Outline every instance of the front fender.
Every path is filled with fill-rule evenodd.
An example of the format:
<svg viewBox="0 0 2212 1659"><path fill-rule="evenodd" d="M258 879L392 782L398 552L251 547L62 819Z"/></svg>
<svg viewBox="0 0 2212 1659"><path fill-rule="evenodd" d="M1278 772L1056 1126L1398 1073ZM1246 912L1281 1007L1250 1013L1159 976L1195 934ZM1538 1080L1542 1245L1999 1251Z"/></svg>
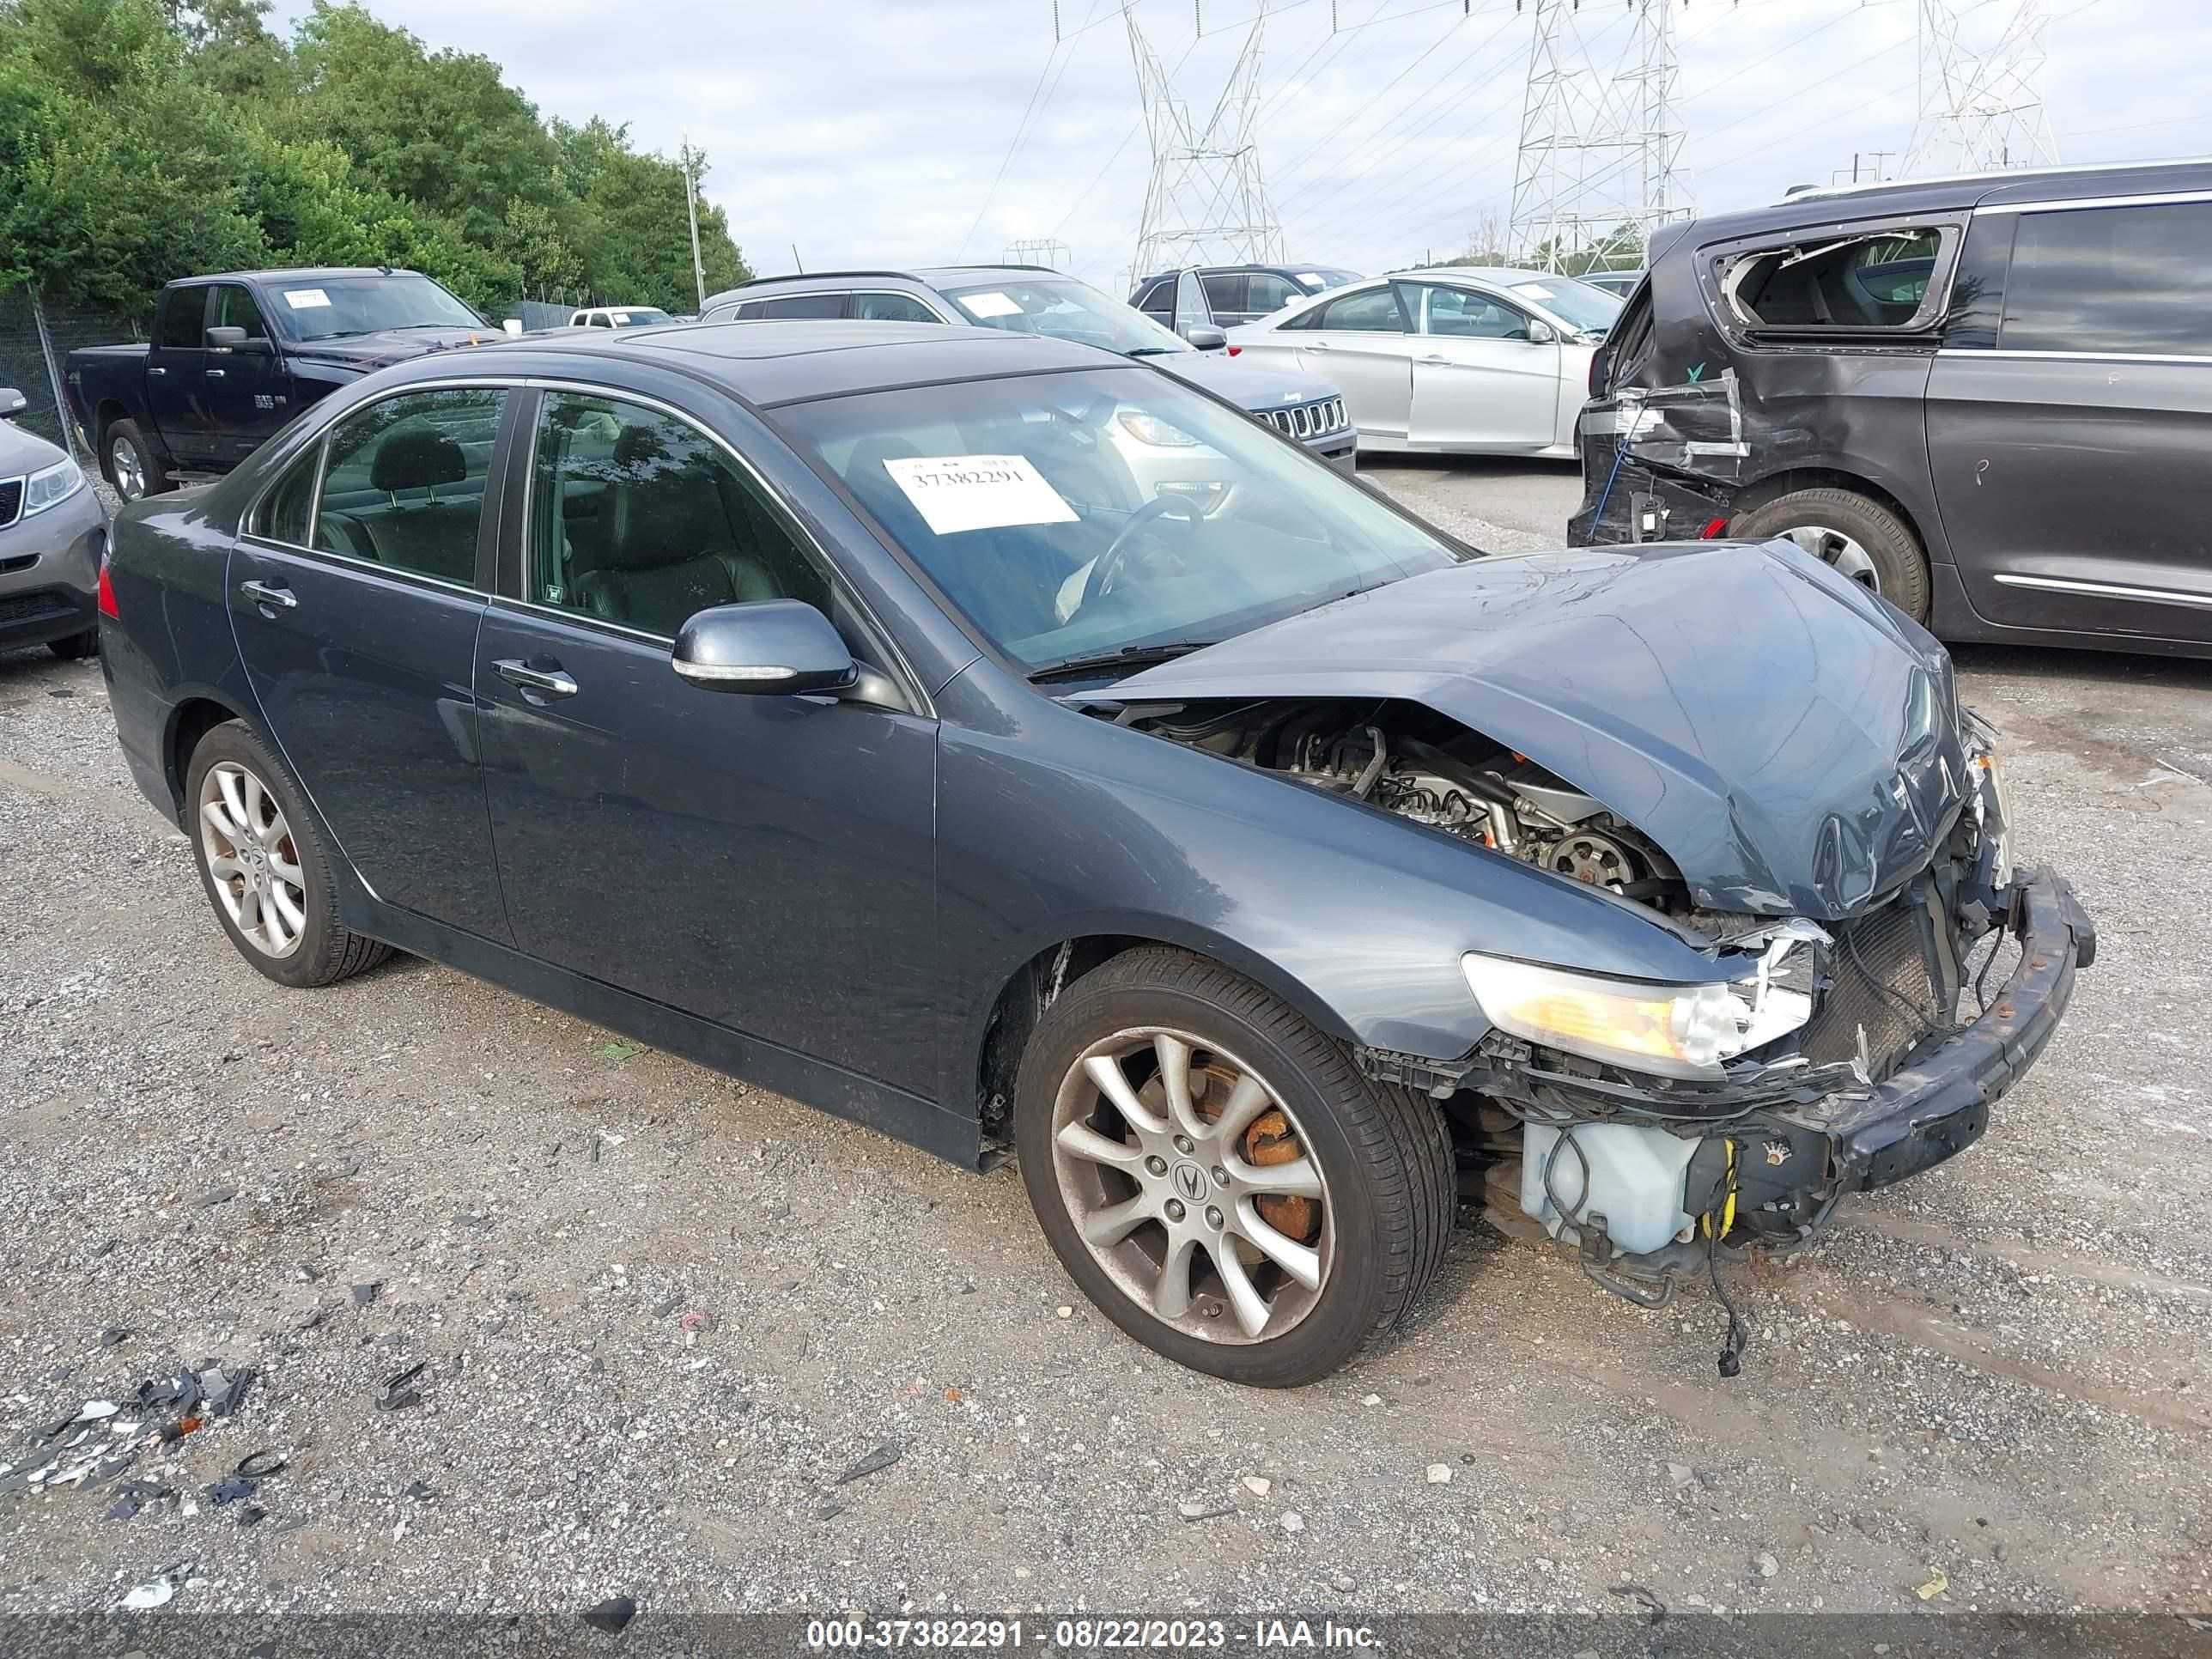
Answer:
<svg viewBox="0 0 2212 1659"><path fill-rule="evenodd" d="M1689 982L1722 976L1713 960L1640 908L1375 810L1346 804L1291 781L1080 714L1030 694L999 707L1014 723L987 732L957 720L959 684L946 689L939 803L940 915L954 1048L947 1078L967 1077L998 993L1024 963L1066 939L1114 933L1184 945L1247 975L1343 1042L1442 1061L1464 1057L1489 1030L1459 967L1463 952L1477 950L1622 977Z"/></svg>

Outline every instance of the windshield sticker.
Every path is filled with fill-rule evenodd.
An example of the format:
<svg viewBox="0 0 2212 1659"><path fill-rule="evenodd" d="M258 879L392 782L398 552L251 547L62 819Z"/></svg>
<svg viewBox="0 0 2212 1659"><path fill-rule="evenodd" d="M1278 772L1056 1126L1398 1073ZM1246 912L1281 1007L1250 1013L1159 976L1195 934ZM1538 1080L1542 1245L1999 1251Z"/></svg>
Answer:
<svg viewBox="0 0 2212 1659"><path fill-rule="evenodd" d="M1297 280L1302 285L1308 285L1317 288L1323 285L1323 278L1317 272L1304 272L1298 274Z"/></svg>
<svg viewBox="0 0 2212 1659"><path fill-rule="evenodd" d="M1078 521L1078 515L1026 457L1017 455L969 455L948 457L885 459L883 467L921 514L933 532L940 536L975 530Z"/></svg>
<svg viewBox="0 0 2212 1659"><path fill-rule="evenodd" d="M289 307L295 310L329 307L331 302L325 291L319 288L283 290L283 295Z"/></svg>
<svg viewBox="0 0 2212 1659"><path fill-rule="evenodd" d="M1535 300L1549 300L1555 297L1552 290L1538 283L1524 283L1514 287L1512 290L1516 294Z"/></svg>
<svg viewBox="0 0 2212 1659"><path fill-rule="evenodd" d="M959 304L971 314L979 318L996 318L1022 314L1022 307L1003 292L990 291L974 295L957 296Z"/></svg>

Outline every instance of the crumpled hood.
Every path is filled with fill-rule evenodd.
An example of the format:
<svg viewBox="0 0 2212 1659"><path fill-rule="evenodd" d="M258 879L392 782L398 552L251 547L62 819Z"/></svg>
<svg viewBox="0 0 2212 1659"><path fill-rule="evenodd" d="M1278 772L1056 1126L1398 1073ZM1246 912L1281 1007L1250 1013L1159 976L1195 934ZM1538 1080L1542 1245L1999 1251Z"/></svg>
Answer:
<svg viewBox="0 0 2212 1659"><path fill-rule="evenodd" d="M1424 704L1548 768L1652 837L1679 866L1700 907L1833 920L1852 913L1924 866L1967 777L1952 676L1942 648L1922 629L1788 542L1668 544L1486 559L1407 579L1249 632L1117 683L1105 696L1151 701L1262 697L1397 698Z"/></svg>
<svg viewBox="0 0 2212 1659"><path fill-rule="evenodd" d="M1222 353L1193 351L1146 357L1143 361L1256 413L1338 395L1334 383L1302 372L1268 368Z"/></svg>
<svg viewBox="0 0 2212 1659"><path fill-rule="evenodd" d="M358 368L364 372L441 350L475 343L489 343L507 337L499 329L490 327L477 330L424 326L305 342L287 347L286 356L292 361L318 361Z"/></svg>

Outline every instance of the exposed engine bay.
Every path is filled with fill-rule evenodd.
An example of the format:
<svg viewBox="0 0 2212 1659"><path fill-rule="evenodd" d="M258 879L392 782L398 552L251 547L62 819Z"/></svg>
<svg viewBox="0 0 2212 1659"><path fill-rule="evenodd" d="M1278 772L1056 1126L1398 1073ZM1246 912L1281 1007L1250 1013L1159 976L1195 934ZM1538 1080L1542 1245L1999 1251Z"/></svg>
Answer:
<svg viewBox="0 0 2212 1659"><path fill-rule="evenodd" d="M1214 710L1194 707L1133 719L1138 728L1285 775L1518 858L1523 861L1685 918L1692 907L1680 873L1657 845L1595 799L1536 763L1425 708L1394 702L1368 705L1273 701Z"/></svg>
<svg viewBox="0 0 2212 1659"><path fill-rule="evenodd" d="M1668 996L1468 951L1468 981L1494 1028L1469 1056L1449 1064L1363 1053L1370 1076L1423 1089L1438 1102L1450 1127L1465 1197L1483 1201L1498 1225L1570 1249L1600 1285L1649 1306L1664 1303L1680 1275L1711 1274L1752 1248L1791 1249L1811 1239L1844 1192L1887 1184L1970 1145L1988 1121L1988 1099L2008 1080L2012 996L2057 969L2056 954L2033 958L2025 887L2012 872L2002 792L1986 726L1962 717L1968 777L1948 799L1922 866L1878 901L1835 920L1699 908L1680 869L1650 836L1534 760L1425 705L1395 699L1271 699L1122 704L1122 723L1403 817L1650 908L1731 977L1675 997L1664 1015L1673 1041L1632 1052L1548 1030L1526 1010L1582 996L1589 1032L1605 1023L1607 996ZM1913 1072L1940 1048L1966 1043L1995 1080L1978 1080L1948 1116L1896 1133L1882 1117L1885 1089L1928 1090L1936 1074ZM2070 930L2082 963L2094 957L2094 933L2063 888L2046 885L2040 919L2046 930ZM1730 1322L1722 1372L1734 1375L1744 1332L1723 1291Z"/></svg>

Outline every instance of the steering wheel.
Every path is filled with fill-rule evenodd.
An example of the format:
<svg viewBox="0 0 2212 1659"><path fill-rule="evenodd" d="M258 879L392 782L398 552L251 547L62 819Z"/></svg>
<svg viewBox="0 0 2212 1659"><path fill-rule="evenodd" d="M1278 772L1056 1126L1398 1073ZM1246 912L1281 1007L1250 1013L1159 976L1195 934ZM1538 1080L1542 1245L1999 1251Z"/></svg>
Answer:
<svg viewBox="0 0 2212 1659"><path fill-rule="evenodd" d="M1164 495L1154 497L1133 512L1123 528L1092 566L1086 580L1078 611L1110 589L1127 560L1127 550L1139 531L1164 516L1177 516L1188 526L1195 526L1200 516L1194 503L1182 495Z"/></svg>

